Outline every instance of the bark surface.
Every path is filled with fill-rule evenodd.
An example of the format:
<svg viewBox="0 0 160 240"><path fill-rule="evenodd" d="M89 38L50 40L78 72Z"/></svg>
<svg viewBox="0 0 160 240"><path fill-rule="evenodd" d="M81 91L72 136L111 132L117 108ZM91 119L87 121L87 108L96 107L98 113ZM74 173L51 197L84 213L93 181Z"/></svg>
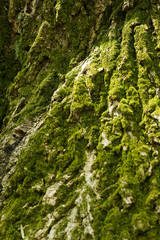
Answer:
<svg viewBox="0 0 160 240"><path fill-rule="evenodd" d="M160 1L150 0L54 0L1 0L0 17L0 150L0 239L7 240L27 239L48 240L159 240L160 232L160 103Z"/></svg>

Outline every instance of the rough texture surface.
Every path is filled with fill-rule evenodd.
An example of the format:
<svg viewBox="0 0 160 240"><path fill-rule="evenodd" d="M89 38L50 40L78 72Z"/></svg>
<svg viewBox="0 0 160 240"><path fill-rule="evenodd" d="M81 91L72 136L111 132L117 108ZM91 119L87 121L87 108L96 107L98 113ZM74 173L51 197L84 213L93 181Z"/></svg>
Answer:
<svg viewBox="0 0 160 240"><path fill-rule="evenodd" d="M160 79L160 2L153 0L57 0L1 0L0 19L0 151L0 239L7 240L27 239L32 240L85 240L89 239L104 240L159 240L160 230Z"/></svg>

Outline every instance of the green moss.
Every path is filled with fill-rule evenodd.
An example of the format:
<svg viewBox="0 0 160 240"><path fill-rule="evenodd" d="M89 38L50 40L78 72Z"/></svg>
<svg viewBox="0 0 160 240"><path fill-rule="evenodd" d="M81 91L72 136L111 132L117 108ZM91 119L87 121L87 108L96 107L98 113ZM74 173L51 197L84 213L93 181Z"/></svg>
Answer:
<svg viewBox="0 0 160 240"><path fill-rule="evenodd" d="M72 102L71 109L71 113L77 118L78 118L81 111L88 110L92 110L93 108L92 100L89 94L89 90L87 88L85 78L82 76L81 76L75 80L75 83L73 89Z"/></svg>
<svg viewBox="0 0 160 240"><path fill-rule="evenodd" d="M137 235L145 232L150 229L149 219L146 213L144 212L141 213L133 215L132 221L133 231L135 235Z"/></svg>
<svg viewBox="0 0 160 240"><path fill-rule="evenodd" d="M120 74L116 73L112 75L110 87L109 93L109 97L111 100L112 101L117 100L119 101L124 95L125 94L123 84L122 86L120 79L119 80L119 75Z"/></svg>
<svg viewBox="0 0 160 240"><path fill-rule="evenodd" d="M8 46L10 46L11 28L10 26L7 18L8 2L2 0L1 4L1 8L0 12L1 16L0 21L0 35L1 33L0 42L0 52L1 56L0 65L0 94L1 92L0 101L0 125L2 125L3 118L5 117L7 108L8 106L8 101L6 97L6 92L8 87L12 81L17 72L19 68L19 64L18 62L16 63L14 58L15 58L13 50Z"/></svg>
<svg viewBox="0 0 160 240"><path fill-rule="evenodd" d="M131 239L130 234L127 230L125 230L121 232L120 239L124 240L125 239L130 240Z"/></svg>
<svg viewBox="0 0 160 240"><path fill-rule="evenodd" d="M156 188L155 190L152 190L149 194L147 199L146 202L147 207L151 208L151 210L154 206L155 208L155 205L159 197L159 192Z"/></svg>
<svg viewBox="0 0 160 240"><path fill-rule="evenodd" d="M133 110L128 106L128 101L126 99L122 99L118 107L118 109L121 113L122 115L128 117L128 118L132 118L133 114Z"/></svg>
<svg viewBox="0 0 160 240"><path fill-rule="evenodd" d="M3 46L9 46L7 31L3 27L4 38L0 40L0 48L3 58L1 80L5 74L4 82L0 80L0 89L3 93L0 99L2 116L7 115L5 121L7 134L14 134L14 126L25 127L29 118L31 126L36 123L37 119L43 120L43 124L39 127L29 140L26 146L22 144L26 140L28 131L15 150L13 157L18 148L25 146L18 159L14 174L10 177L8 185L4 194L5 202L0 216L3 216L0 227L1 239L21 239L20 226L24 226L25 236L36 240L35 234L41 229L46 232L39 238L47 238L54 228L54 238L61 239L67 239L70 233L72 239L134 239L159 239L159 186L160 182L159 171L159 145L160 141L159 124L159 92L160 84L159 77L160 71L158 62L159 40L159 15L156 2L146 1L131 1L127 2L111 1L95 1L70 1L64 0L54 1L46 0L42 2L35 1L33 7L31 2L23 2L21 6L14 2L14 8L9 11L10 21L15 21L15 30L20 34L12 35L16 56L7 49L3 52ZM7 73L5 67L14 66L14 61L8 61L11 56L21 62L21 69L10 85L14 74ZM44 203L44 197L51 186L58 186L53 195L54 204ZM4 134L9 144L15 141L14 136ZM8 111L6 115L6 103L5 96L9 102ZM10 157L6 151L2 156ZM105 13L101 10L107 7ZM94 157L88 154L94 152ZM49 216L54 219L48 220Z"/></svg>

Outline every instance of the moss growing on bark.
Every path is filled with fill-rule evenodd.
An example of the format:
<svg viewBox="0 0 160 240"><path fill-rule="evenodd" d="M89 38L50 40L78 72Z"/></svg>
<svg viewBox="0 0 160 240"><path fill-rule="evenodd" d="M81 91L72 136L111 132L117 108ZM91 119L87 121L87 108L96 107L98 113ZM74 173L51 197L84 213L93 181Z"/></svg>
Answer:
<svg viewBox="0 0 160 240"><path fill-rule="evenodd" d="M160 142L159 125L160 120L159 85L159 4L155 1L90 1L48 1L15 1L11 0L9 10L9 19L11 23L12 47L14 46L16 60L21 62L20 70L13 81L14 74L5 73L5 88L2 81L3 94L2 101L7 97L9 104L7 110L2 105L2 119L6 114L1 137L0 157L1 155L0 167L2 175L0 181L2 192L0 196L1 208L0 239L21 239L24 231L25 237L29 239L100 239L104 240L108 239L159 239L159 218L160 208L159 146ZM6 33L0 43L0 48L4 61L4 65L8 67L8 53L9 40L5 43L8 38ZM4 10L4 21L8 21ZM2 30L6 32L7 27Z"/></svg>

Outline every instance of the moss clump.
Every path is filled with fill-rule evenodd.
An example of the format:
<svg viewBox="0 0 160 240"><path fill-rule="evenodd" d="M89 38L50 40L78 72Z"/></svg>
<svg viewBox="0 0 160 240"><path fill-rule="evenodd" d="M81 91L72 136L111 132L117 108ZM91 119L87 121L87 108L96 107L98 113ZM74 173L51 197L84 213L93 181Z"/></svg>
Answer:
<svg viewBox="0 0 160 240"><path fill-rule="evenodd" d="M71 107L71 111L74 115L77 114L83 110L92 110L93 108L93 106L91 98L89 94L89 90L87 88L85 78L80 76L80 77L75 80L75 83L73 89L73 98Z"/></svg>
<svg viewBox="0 0 160 240"><path fill-rule="evenodd" d="M143 213L144 212L137 214L133 215L132 221L133 231L135 235L137 235L145 232L150 229L149 219L146 213L145 212Z"/></svg>

